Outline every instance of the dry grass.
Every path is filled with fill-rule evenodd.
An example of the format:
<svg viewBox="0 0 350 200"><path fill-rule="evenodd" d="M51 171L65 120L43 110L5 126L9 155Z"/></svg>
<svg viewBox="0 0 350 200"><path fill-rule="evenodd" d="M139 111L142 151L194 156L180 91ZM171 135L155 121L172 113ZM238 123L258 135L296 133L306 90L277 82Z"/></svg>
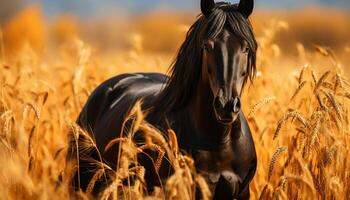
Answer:
<svg viewBox="0 0 350 200"><path fill-rule="evenodd" d="M342 66L331 50L318 46L312 54L324 56L330 62L325 62L327 70L322 70L307 60L307 56L301 56L305 65L296 73L291 72L275 73L271 65L271 59L278 51L278 45L274 44L272 34L288 24L282 22L275 23L259 36L260 49L258 64L259 72L253 85L249 85L244 93L244 110L247 115L256 145L258 160L257 173L251 185L251 199L345 199L350 196L350 162L348 158L350 141L349 129L350 87ZM73 123L86 99L95 86L108 77L128 71L165 71L168 58L153 54L144 50L142 33L137 33L130 49L125 49L125 53L115 56L111 59L100 58L88 44L73 38L69 39L69 44L60 47L55 56L39 54L28 45L24 45L10 58L5 56L4 41L0 33L0 80L1 84L0 109L0 191L0 199L69 199L69 183L73 170L65 160L68 142L67 137L69 130L73 129L76 136L84 133ZM205 200L211 197L208 188L202 177L196 172L191 158L181 153L178 148L174 131L169 130L166 138L144 120L144 116L138 103L130 114L130 119L134 122L128 138L112 140L107 149L119 142L121 151L117 169L112 169L96 161L98 169L88 188L92 188L96 181L105 176L105 170L112 170L113 183L100 195L101 199L187 199L193 199L196 190L200 190ZM153 194L144 193L144 169L137 164L136 154L148 148L157 151L159 156L155 163L157 169L166 154L175 171L173 175L162 188L157 188ZM130 141L137 129L143 131L147 137L147 145L138 147ZM81 156L95 146L94 140L86 135L86 145L80 149ZM74 195L82 199L89 199L91 194L79 192ZM131 178L136 180L132 185L124 186L121 181ZM71 37L63 33L62 40Z"/></svg>

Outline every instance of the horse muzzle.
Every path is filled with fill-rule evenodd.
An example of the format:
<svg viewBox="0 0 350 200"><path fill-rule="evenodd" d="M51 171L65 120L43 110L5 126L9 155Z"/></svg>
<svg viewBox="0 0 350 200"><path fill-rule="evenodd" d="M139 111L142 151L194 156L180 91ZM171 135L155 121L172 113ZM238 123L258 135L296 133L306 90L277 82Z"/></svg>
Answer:
<svg viewBox="0 0 350 200"><path fill-rule="evenodd" d="M217 96L214 98L214 102L213 105L216 117L219 122L225 124L229 124L233 123L236 119L241 109L241 102L239 96L233 97L228 100L225 101L225 100L226 99L221 96Z"/></svg>

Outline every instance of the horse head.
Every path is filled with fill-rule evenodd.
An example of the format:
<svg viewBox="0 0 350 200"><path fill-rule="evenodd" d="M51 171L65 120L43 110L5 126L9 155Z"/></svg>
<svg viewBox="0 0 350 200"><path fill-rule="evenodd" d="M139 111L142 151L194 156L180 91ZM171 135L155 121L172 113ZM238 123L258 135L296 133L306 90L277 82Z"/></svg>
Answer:
<svg viewBox="0 0 350 200"><path fill-rule="evenodd" d="M254 4L253 0L241 0L239 4L221 3L216 3L212 0L201 0L201 7L202 13L207 22L205 30L205 35L202 40L202 80L209 82L213 98L213 109L216 117L219 122L225 124L230 124L234 122L238 115L241 109L241 102L240 98L242 89L246 82L248 77L252 74L255 68L255 61L256 43L248 19L253 10Z"/></svg>

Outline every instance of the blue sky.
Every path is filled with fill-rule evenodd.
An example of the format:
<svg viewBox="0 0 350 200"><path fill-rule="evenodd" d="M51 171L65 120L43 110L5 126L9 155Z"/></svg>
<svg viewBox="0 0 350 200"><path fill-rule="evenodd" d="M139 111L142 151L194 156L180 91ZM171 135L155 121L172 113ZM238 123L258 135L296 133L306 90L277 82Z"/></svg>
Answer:
<svg viewBox="0 0 350 200"><path fill-rule="evenodd" d="M182 10L199 10L199 4L200 0L24 0L28 2L34 2L42 4L46 14L53 15L64 12L71 12L80 16L93 15L100 15L100 14L113 12L117 13L121 12L137 14L159 9ZM306 6L328 6L343 8L350 8L350 0L256 0L256 8L274 8L278 9L280 8L284 9L295 8ZM237 0L232 0L232 3L239 1Z"/></svg>

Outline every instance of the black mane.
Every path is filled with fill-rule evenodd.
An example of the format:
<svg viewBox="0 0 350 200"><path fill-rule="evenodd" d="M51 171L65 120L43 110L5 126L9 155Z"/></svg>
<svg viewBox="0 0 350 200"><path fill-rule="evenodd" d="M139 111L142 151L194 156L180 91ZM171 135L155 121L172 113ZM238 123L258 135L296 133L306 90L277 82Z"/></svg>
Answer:
<svg viewBox="0 0 350 200"><path fill-rule="evenodd" d="M249 78L252 80L255 74L256 68L256 59L257 43L255 39L250 21L237 11L237 4L221 3L216 3L216 5L209 17L207 17L200 15L196 22L192 25L187 34L184 42L181 47L175 60L170 68L171 76L168 80L167 84L161 93L156 104L156 109L166 113L181 108L186 105L194 93L201 75L202 53L202 44L205 39L217 37L224 27L242 40L247 42L250 48L250 51L248 55L248 73L246 78L246 82Z"/></svg>

